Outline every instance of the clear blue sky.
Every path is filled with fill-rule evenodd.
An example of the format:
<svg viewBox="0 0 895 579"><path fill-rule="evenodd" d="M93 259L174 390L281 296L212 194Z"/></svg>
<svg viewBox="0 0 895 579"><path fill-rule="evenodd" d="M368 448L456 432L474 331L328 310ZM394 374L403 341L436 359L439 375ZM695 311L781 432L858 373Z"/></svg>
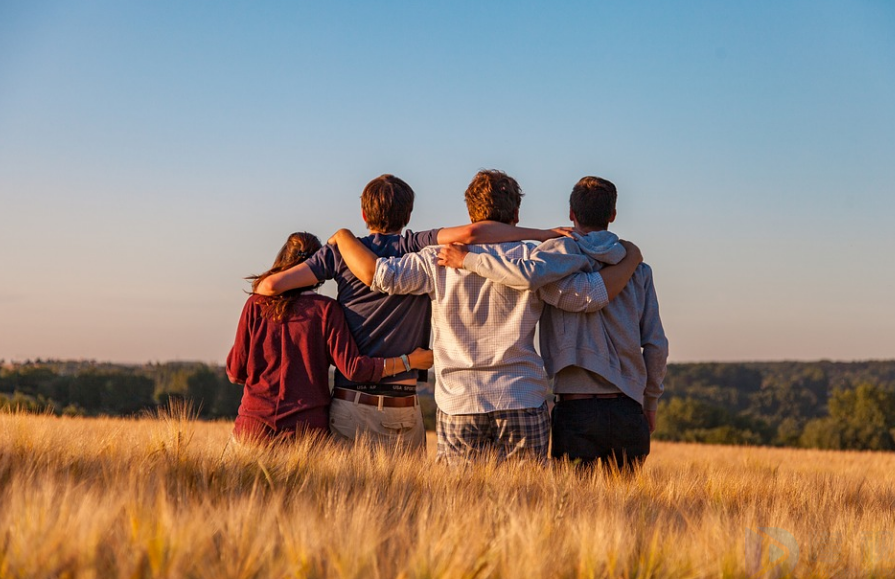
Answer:
<svg viewBox="0 0 895 579"><path fill-rule="evenodd" d="M616 182L620 193L616 231L639 244L653 268L673 361L894 358L895 350L895 5L888 1L660 2L24 2L0 0L0 359L77 358L138 362L187 358L221 363L229 349L247 286L241 277L266 270L288 233L308 229L324 239L340 226L363 232L358 196L367 181L384 172L400 175L418 192L411 230L466 223L463 191L478 168L500 168L515 176L525 190L520 223L538 228L567 224L567 194L579 177L593 173Z"/></svg>

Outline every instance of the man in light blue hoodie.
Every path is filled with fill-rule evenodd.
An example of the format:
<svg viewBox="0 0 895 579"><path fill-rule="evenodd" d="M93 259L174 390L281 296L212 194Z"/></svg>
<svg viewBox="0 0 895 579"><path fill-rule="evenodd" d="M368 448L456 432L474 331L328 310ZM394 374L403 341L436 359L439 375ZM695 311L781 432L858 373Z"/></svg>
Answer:
<svg viewBox="0 0 895 579"><path fill-rule="evenodd" d="M546 305L540 320L540 347L547 372L554 377L554 392L557 398L552 424L552 455L556 458L566 458L580 465L593 465L599 460L605 466L630 472L642 463L650 451L650 433L655 429L658 397L662 394L668 351L668 344L659 315L658 304L650 267L642 262L621 293L600 310L586 313L568 312ZM557 302L559 285L538 286L538 272L546 267L550 254L583 254L589 258L592 272L619 262L625 255L624 246L607 226L615 220L617 192L613 183L597 177L584 177L574 186L570 199L570 216L578 236L576 240L561 238L543 243L526 259L514 259L482 253L470 253L462 246L445 246L439 255L439 264L460 267L518 290L537 290L546 303Z"/></svg>

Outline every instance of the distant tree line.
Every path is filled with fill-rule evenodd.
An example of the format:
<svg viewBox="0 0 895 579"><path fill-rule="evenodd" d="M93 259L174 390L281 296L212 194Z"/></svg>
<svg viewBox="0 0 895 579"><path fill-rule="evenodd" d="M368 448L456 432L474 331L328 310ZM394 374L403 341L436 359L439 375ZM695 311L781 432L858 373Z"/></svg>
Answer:
<svg viewBox="0 0 895 579"><path fill-rule="evenodd" d="M57 414L93 416L104 415L132 415L166 405L171 398L189 400L202 418L234 418L242 395L242 387L230 383L222 367L194 362L151 363L139 366L77 361L37 361L13 364L0 364L0 410L13 408L35 412L48 412Z"/></svg>
<svg viewBox="0 0 895 579"><path fill-rule="evenodd" d="M706 443L764 445L837 449L895 450L895 361L843 362L821 362L727 363L670 364L665 384L666 392L660 401L657 439ZM130 415L166 404L172 397L191 401L202 418L235 418L243 389L229 382L222 367L194 362L149 363L140 367L92 362L40 360L13 364L0 364L0 409L17 408L29 411L76 415ZM425 404L426 413L434 415L433 404Z"/></svg>
<svg viewBox="0 0 895 579"><path fill-rule="evenodd" d="M658 427L655 435L657 439L709 443L767 445L835 449L874 450L895 450L895 361L877 361L845 363L822 361L818 362L732 363L671 364L665 383L666 392L660 401Z"/></svg>

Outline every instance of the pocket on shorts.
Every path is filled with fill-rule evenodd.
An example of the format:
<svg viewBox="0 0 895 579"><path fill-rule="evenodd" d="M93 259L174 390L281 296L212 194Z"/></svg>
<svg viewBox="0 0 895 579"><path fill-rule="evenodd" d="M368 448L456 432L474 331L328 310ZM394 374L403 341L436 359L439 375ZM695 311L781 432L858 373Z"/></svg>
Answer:
<svg viewBox="0 0 895 579"><path fill-rule="evenodd" d="M393 409L386 411L385 415L381 417L380 422L381 427L387 431L398 434L405 434L413 431L418 428L421 423L421 417L419 409L416 407L411 408Z"/></svg>
<svg viewBox="0 0 895 579"><path fill-rule="evenodd" d="M342 404L339 404L334 401L330 408L329 426L332 433L340 435L347 438L354 439L356 435L357 428L357 424L350 410L345 408Z"/></svg>
<svg viewBox="0 0 895 579"><path fill-rule="evenodd" d="M407 420L386 420L381 423L383 428L401 433L408 432L414 429L417 421Z"/></svg>

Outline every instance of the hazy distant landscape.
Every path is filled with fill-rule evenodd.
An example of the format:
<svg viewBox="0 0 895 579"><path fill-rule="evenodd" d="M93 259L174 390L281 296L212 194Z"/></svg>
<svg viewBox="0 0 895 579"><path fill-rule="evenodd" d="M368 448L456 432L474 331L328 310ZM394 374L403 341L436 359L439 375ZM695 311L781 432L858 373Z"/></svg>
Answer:
<svg viewBox="0 0 895 579"><path fill-rule="evenodd" d="M895 361L838 362L820 361L816 362L714 363L670 364L665 393L660 401L656 440L710 443L863 450L895 450ZM222 367L194 362L154 363L140 366L78 361L31 361L17 364L7 363L0 368L0 407L69 416L125 416L153 410L172 399L190 401L201 419L234 419L243 389L229 382ZM423 408L428 428L434 431L434 402L425 390Z"/></svg>

